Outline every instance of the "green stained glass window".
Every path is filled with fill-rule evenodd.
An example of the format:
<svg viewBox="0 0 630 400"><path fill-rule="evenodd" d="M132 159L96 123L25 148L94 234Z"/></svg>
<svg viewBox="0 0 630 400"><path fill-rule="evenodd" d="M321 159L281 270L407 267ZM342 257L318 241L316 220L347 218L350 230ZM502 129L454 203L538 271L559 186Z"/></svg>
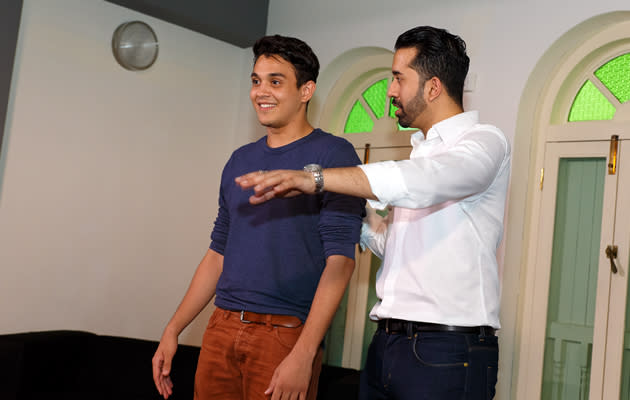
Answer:
<svg viewBox="0 0 630 400"><path fill-rule="evenodd" d="M620 103L624 103L630 99L630 53L619 56L600 67L595 73L597 77L611 92L619 101Z"/></svg>
<svg viewBox="0 0 630 400"><path fill-rule="evenodd" d="M385 114L385 108L387 97L387 90L388 80L384 79L379 81L372 85L363 93L363 97L371 109L374 114L378 119L382 118Z"/></svg>
<svg viewBox="0 0 630 400"><path fill-rule="evenodd" d="M577 121L598 120L608 120L613 119L616 109L591 81L586 81L586 83L582 86L574 100L573 104L570 111L568 120L571 122Z"/></svg>
<svg viewBox="0 0 630 400"><path fill-rule="evenodd" d="M369 132L373 129L374 123L368 112L364 108L359 101L356 101L353 106L347 119L344 129L344 133L352 133Z"/></svg>
<svg viewBox="0 0 630 400"><path fill-rule="evenodd" d="M611 120L615 116L616 108L616 104L612 104L604 94L608 91L622 104L630 100L630 53L628 53L617 57L607 62L596 70L594 74L599 80L605 88L599 89L592 81L587 80L578 92L574 100L569 113L568 121Z"/></svg>
<svg viewBox="0 0 630 400"><path fill-rule="evenodd" d="M391 104L391 100L387 96L387 92L389 79L382 79L374 83L363 92L361 97L365 102L364 104L360 99L355 102L345 122L344 133L352 133L371 132L374 126L375 120L388 117L396 120L395 112L397 108ZM403 128L398 124L398 130L418 130L414 128Z"/></svg>

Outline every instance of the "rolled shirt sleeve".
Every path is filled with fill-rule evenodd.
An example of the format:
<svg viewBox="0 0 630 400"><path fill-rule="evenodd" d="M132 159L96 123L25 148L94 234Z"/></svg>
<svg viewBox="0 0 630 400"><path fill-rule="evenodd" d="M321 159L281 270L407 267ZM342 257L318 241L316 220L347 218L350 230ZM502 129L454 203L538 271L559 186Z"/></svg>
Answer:
<svg viewBox="0 0 630 400"><path fill-rule="evenodd" d="M359 166L367 176L372 191L379 201L370 201L370 206L381 209L388 205L414 209L429 207L446 201L461 199L483 192L495 179L508 150L508 145L502 134L488 130L476 130L469 134L464 134L445 152L434 155L414 157L408 160L380 162Z"/></svg>

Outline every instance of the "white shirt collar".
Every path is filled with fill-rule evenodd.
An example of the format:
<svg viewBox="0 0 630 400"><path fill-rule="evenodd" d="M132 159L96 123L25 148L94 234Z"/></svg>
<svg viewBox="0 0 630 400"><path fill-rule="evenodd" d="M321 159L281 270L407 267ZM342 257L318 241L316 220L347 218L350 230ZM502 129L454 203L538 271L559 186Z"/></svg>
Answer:
<svg viewBox="0 0 630 400"><path fill-rule="evenodd" d="M463 112L441 121L432 126L427 133L426 140L430 140L439 137L443 140L442 141L448 144L453 141L470 128L479 122L479 115L478 111L470 111L466 112ZM411 136L411 144L415 147L425 140L424 135L422 131L418 131Z"/></svg>

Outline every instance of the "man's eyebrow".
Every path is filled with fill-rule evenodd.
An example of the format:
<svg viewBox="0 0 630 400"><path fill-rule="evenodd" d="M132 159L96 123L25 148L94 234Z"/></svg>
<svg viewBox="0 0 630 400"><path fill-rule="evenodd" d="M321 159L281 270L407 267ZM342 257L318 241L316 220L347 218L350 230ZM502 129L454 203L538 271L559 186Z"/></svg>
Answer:
<svg viewBox="0 0 630 400"><path fill-rule="evenodd" d="M277 77L286 78L286 75L282 73L278 72L273 72L275 73L270 73L266 75L269 77ZM257 77L255 78L260 78L258 74L254 72L252 72L251 75L252 78Z"/></svg>
<svg viewBox="0 0 630 400"><path fill-rule="evenodd" d="M401 75L403 74L401 72L396 70L392 70L392 75L396 76Z"/></svg>

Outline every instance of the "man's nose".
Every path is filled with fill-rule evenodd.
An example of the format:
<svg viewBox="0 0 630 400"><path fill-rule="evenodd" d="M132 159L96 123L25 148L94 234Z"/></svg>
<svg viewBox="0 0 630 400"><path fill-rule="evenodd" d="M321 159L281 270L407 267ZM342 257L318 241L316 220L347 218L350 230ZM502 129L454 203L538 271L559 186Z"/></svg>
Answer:
<svg viewBox="0 0 630 400"><path fill-rule="evenodd" d="M258 87L258 93L264 95L270 93L270 87L269 83L265 82L261 82L259 86Z"/></svg>
<svg viewBox="0 0 630 400"><path fill-rule="evenodd" d="M390 97L395 98L397 94L398 90L399 89L395 86L397 85L395 81L391 83L387 91L387 97Z"/></svg>

